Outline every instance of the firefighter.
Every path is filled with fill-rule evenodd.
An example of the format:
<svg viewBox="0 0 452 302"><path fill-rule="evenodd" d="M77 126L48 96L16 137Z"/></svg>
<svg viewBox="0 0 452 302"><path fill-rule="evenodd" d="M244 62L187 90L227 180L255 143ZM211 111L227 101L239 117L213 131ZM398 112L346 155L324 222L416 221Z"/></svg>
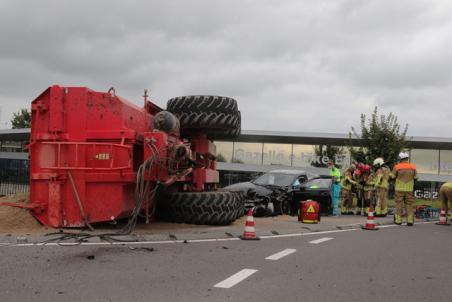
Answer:
<svg viewBox="0 0 452 302"><path fill-rule="evenodd" d="M327 165L330 170L330 175L332 178L332 184L331 189L332 209L333 207L332 214L334 216L338 216L340 215L339 206L339 200L341 188L340 181L341 177L341 173L339 169L335 167L335 166L332 160L329 160Z"/></svg>
<svg viewBox="0 0 452 302"><path fill-rule="evenodd" d="M363 186L364 182L363 177L363 173L365 165L361 163L359 163L356 170L355 170L353 174L353 179L358 184L354 187L356 191L357 201L357 206L355 212L356 215L361 215L363 204Z"/></svg>
<svg viewBox="0 0 452 302"><path fill-rule="evenodd" d="M376 216L385 217L387 216L387 212L388 210L387 206L388 192L389 185L390 171L388 167L384 165L384 158L378 158L374 160L373 164L376 170L375 189L376 204L375 211Z"/></svg>
<svg viewBox="0 0 452 302"><path fill-rule="evenodd" d="M374 187L375 181L375 174L371 171L371 167L369 165L365 165L364 167L363 180L363 196L364 208L364 212L367 216L370 207L374 208L374 193L375 185Z"/></svg>
<svg viewBox="0 0 452 302"><path fill-rule="evenodd" d="M407 152L401 152L399 155L400 162L396 165L395 165L391 174L391 178L395 178L395 192L396 212L394 216L394 223L398 225L402 225L402 210L405 206L407 217L407 226L414 226L414 214L413 210L414 196L413 192L414 188L414 183L417 178L417 170L414 164L409 163L409 156Z"/></svg>
<svg viewBox="0 0 452 302"><path fill-rule="evenodd" d="M439 193L441 202L441 210L445 211L446 215L447 215L448 210L451 209L452 205L452 181L443 184L440 189ZM452 220L452 211L450 214L450 220Z"/></svg>
<svg viewBox="0 0 452 302"><path fill-rule="evenodd" d="M356 171L356 167L353 163L349 168L345 170L344 175L342 178L341 183L341 192L340 196L341 202L341 212L342 214L346 214L348 215L353 214L352 209L353 201L352 186L357 186L358 184L357 182L353 180L353 176L355 169Z"/></svg>

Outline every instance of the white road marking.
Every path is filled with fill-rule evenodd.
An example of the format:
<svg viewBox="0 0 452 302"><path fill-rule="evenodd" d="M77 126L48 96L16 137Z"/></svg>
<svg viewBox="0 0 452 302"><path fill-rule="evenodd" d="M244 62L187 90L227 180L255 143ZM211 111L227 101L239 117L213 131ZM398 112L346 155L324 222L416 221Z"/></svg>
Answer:
<svg viewBox="0 0 452 302"><path fill-rule="evenodd" d="M239 283L258 271L259 270L251 269L244 269L226 279L214 285L214 287L221 288L230 288Z"/></svg>
<svg viewBox="0 0 452 302"><path fill-rule="evenodd" d="M278 260L282 258L295 252L296 252L296 249L286 249L282 251L270 256L264 259L269 260Z"/></svg>
<svg viewBox="0 0 452 302"><path fill-rule="evenodd" d="M334 239L335 238L326 237L322 238L308 242L311 244L317 244L327 241Z"/></svg>
<svg viewBox="0 0 452 302"><path fill-rule="evenodd" d="M338 225L338 227L345 226L353 226L360 225L363 223L354 223L350 224Z"/></svg>
<svg viewBox="0 0 452 302"><path fill-rule="evenodd" d="M185 240L172 240L154 241L110 242L82 242L76 245L87 246L110 245L108 246L120 245L124 246L129 245L139 245L162 244L190 243L218 242L235 241L242 240L239 238L220 238L216 239L207 239ZM284 238L306 236L314 236L323 234L344 233L344 232L361 231L361 229L348 229L344 230L336 230L316 232L304 233L294 233L290 234L278 235L260 236L261 239L267 239ZM51 242L47 243L41 242L37 242L35 243L27 243L23 244L11 243L2 243L2 246L17 247L49 246L75 245L70 243L61 243ZM415 222L415 225L430 224L436 223L436 221L432 221L428 222ZM386 228L399 227L398 225L380 225L379 228Z"/></svg>

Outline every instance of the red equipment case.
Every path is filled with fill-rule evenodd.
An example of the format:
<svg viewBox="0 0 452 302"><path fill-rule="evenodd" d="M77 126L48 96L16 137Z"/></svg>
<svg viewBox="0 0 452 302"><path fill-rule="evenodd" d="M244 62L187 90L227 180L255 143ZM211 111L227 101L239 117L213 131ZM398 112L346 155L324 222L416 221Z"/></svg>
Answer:
<svg viewBox="0 0 452 302"><path fill-rule="evenodd" d="M320 211L319 205L317 202L310 200L306 201L304 201L300 203L299 214L299 221L303 223L318 223L320 220L319 209Z"/></svg>

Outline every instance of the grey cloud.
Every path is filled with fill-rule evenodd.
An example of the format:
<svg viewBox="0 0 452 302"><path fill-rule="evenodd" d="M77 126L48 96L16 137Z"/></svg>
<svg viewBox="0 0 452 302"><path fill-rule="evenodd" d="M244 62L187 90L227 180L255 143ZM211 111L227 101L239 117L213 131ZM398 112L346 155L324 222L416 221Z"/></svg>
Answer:
<svg viewBox="0 0 452 302"><path fill-rule="evenodd" d="M402 123L409 122L411 134L449 136L451 106L447 101L452 92L450 48L452 31L451 6L448 1L361 1L355 0L329 1L204 1L200 0L156 1L27 1L0 1L0 99L4 114L19 109L20 100L31 100L51 84L86 86L96 90L105 90L114 85L119 94L137 104L141 104L142 89L149 88L157 104L164 107L167 99L184 94L216 94L233 96L239 101L245 129L345 132L359 123L359 113L371 111L376 104L384 111L398 114Z"/></svg>

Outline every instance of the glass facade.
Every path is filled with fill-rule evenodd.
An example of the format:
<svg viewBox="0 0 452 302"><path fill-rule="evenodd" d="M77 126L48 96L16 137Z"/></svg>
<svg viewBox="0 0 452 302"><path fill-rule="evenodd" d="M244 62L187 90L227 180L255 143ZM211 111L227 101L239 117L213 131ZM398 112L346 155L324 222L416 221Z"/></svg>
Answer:
<svg viewBox="0 0 452 302"><path fill-rule="evenodd" d="M220 154L221 161L227 162L260 165L278 165L298 167L325 167L330 158L326 154L325 145L322 153L319 153L319 146L313 145L299 145L285 144L263 143L252 143L216 141L217 151L217 155ZM333 161L340 167L347 167L350 163L350 153L346 147L342 147L340 153L332 156ZM325 154L325 155L318 155L316 154Z"/></svg>
<svg viewBox="0 0 452 302"><path fill-rule="evenodd" d="M27 142L17 141L0 141L0 152L24 152L23 148L26 143Z"/></svg>
<svg viewBox="0 0 452 302"><path fill-rule="evenodd" d="M219 141L215 142L217 153L217 159L218 161L230 163L232 161L233 155L233 148L234 150L233 142L226 142Z"/></svg>
<svg viewBox="0 0 452 302"><path fill-rule="evenodd" d="M452 175L452 150L440 150L440 174L443 175Z"/></svg>
<svg viewBox="0 0 452 302"><path fill-rule="evenodd" d="M263 157L262 155L264 165L282 165L291 166L292 154L292 144L274 144L264 143L263 148Z"/></svg>
<svg viewBox="0 0 452 302"><path fill-rule="evenodd" d="M331 154L330 149L326 149L326 145L321 146L317 145L289 144L263 143L254 143L232 142L216 141L217 150L217 154L221 154L226 162L231 162L258 165L277 165L297 167L324 167L330 158L333 160L338 167L343 169L349 166L351 162L351 156L347 147L333 146L334 147L340 147L340 153L329 157L327 154ZM452 150L424 149L412 149L410 152L410 161L417 166L418 173L448 175L452 175Z"/></svg>
<svg viewBox="0 0 452 302"><path fill-rule="evenodd" d="M292 165L296 167L307 167L311 166L311 163L316 162L320 162L320 158L317 158L315 154L315 147L312 145L293 145Z"/></svg>
<svg viewBox="0 0 452 302"><path fill-rule="evenodd" d="M262 155L263 143L243 143L235 142L234 145L233 158L233 162L238 163L253 164L262 165Z"/></svg>
<svg viewBox="0 0 452 302"><path fill-rule="evenodd" d="M411 156L410 161L416 165L418 173L438 174L439 168L439 150L421 149L411 149Z"/></svg>

